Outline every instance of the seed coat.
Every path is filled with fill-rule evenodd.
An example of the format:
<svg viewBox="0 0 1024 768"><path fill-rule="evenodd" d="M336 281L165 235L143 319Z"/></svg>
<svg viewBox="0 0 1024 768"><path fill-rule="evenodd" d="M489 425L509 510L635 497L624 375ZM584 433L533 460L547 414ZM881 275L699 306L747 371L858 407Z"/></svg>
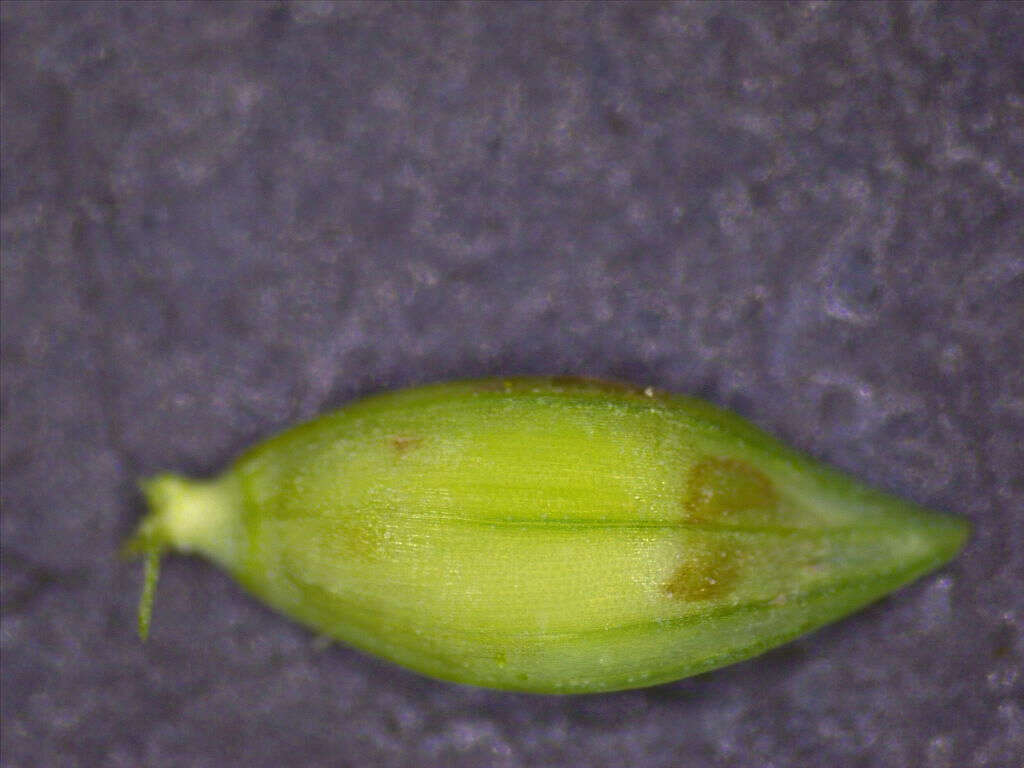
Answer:
<svg viewBox="0 0 1024 768"><path fill-rule="evenodd" d="M786 447L749 423L700 400L606 382L561 377L481 380L428 386L370 397L256 445L219 478L202 482L164 474L142 484L151 509L129 547L147 556L147 574L139 613L140 634L147 635L159 556L167 549L195 552L218 563L258 598L317 631L436 678L503 689L550 693L599 692L666 682L747 658L857 609L948 561L961 548L969 530L964 522L874 491Z"/></svg>

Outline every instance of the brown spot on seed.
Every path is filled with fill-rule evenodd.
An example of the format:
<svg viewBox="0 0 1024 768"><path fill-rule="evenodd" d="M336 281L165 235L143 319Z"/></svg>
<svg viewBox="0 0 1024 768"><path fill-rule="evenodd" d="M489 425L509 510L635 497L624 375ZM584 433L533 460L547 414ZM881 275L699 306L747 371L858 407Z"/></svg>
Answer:
<svg viewBox="0 0 1024 768"><path fill-rule="evenodd" d="M690 470L682 505L691 520L703 522L746 523L754 522L769 523L776 517L780 506L780 498L774 484L768 477L748 463L738 459L710 457L699 462Z"/></svg>
<svg viewBox="0 0 1024 768"><path fill-rule="evenodd" d="M419 446L422 442L422 438L409 436L395 436L390 439L390 444L393 450L399 455L403 455L409 451Z"/></svg>
<svg viewBox="0 0 1024 768"><path fill-rule="evenodd" d="M696 548L688 553L684 561L664 585L665 592L674 598L689 601L700 601L725 597L732 592L739 577L739 570L735 553L720 547Z"/></svg>

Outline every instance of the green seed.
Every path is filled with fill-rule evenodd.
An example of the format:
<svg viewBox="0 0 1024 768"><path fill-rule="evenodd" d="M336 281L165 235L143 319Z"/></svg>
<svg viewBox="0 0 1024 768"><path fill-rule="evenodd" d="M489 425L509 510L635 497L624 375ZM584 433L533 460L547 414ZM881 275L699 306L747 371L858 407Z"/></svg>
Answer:
<svg viewBox="0 0 1024 768"><path fill-rule="evenodd" d="M152 510L129 546L149 557L139 620L141 636L147 635L159 556L167 548L201 554L223 567L254 595L319 632L437 678L502 689L554 693L609 691L670 681L745 659L858 609L946 562L958 552L969 533L967 524L870 489L791 450L740 418L694 399L582 379L528 378L435 385L372 397L284 433L248 451L221 477L205 482L162 474L142 484Z"/></svg>

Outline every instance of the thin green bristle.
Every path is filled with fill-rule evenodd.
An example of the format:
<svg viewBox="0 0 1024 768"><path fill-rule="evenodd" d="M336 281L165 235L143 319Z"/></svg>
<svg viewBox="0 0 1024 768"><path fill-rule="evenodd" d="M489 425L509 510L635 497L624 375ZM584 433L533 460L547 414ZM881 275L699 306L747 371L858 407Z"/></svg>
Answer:
<svg viewBox="0 0 1024 768"><path fill-rule="evenodd" d="M159 567L161 552L160 547L152 547L146 554L143 587L138 608L138 631L141 641L147 641L151 620L156 585L159 575Z"/></svg>

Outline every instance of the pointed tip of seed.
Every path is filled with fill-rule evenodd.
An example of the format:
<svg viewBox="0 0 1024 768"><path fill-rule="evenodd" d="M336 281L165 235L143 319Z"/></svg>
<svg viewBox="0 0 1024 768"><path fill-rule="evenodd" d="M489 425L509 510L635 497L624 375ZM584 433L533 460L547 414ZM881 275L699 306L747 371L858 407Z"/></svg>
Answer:
<svg viewBox="0 0 1024 768"><path fill-rule="evenodd" d="M936 513L929 522L927 529L933 543L937 562L941 565L953 559L966 545L970 538L972 531L971 524L965 519L949 515Z"/></svg>
<svg viewBox="0 0 1024 768"><path fill-rule="evenodd" d="M942 513L930 512L915 525L905 529L915 542L912 555L908 554L917 565L913 569L915 579L945 565L954 559L966 545L971 535L971 524L964 519Z"/></svg>

